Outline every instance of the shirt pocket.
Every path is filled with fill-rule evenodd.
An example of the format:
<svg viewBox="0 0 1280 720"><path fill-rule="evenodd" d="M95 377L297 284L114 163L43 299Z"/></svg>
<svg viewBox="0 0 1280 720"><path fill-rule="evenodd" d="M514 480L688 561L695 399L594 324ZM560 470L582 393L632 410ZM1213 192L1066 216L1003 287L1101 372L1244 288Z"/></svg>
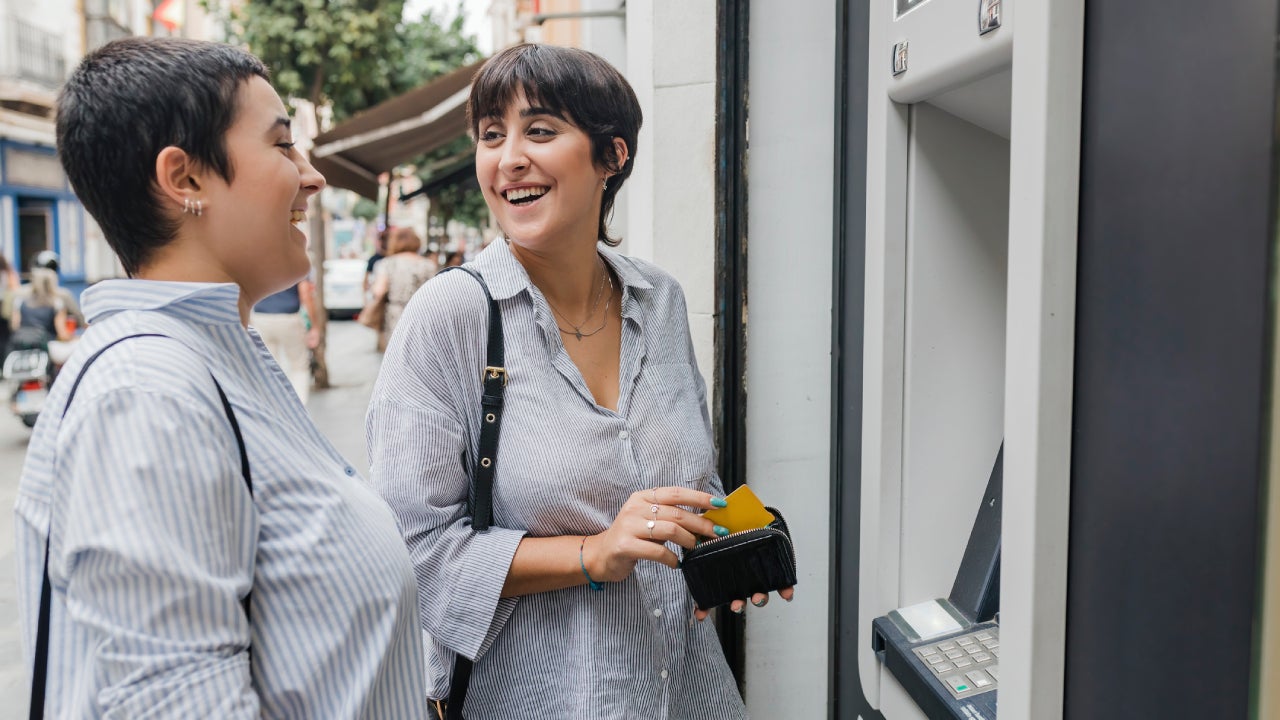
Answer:
<svg viewBox="0 0 1280 720"><path fill-rule="evenodd" d="M666 363L644 366L632 406L638 413L635 429L651 483L659 485L682 485L702 488L706 478L714 473L715 454L709 425L706 420L703 401L693 367L686 363Z"/></svg>

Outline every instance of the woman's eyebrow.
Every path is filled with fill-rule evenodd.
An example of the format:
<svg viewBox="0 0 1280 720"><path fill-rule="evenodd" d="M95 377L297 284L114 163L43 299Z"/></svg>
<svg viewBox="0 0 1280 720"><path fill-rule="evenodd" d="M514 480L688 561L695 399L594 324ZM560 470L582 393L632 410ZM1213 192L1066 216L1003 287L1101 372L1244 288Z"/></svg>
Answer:
<svg viewBox="0 0 1280 720"><path fill-rule="evenodd" d="M562 114L549 108L541 107L531 107L520 110L520 117L525 118L539 116L549 116L564 120L564 118Z"/></svg>
<svg viewBox="0 0 1280 720"><path fill-rule="evenodd" d="M291 119L286 116L277 116L267 131L269 134L274 131L279 127L283 127L287 130L291 130Z"/></svg>

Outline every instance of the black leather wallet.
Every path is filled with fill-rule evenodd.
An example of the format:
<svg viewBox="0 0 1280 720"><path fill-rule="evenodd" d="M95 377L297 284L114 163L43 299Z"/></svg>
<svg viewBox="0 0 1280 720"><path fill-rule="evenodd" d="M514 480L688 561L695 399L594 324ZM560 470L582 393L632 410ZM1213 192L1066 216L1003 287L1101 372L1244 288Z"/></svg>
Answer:
<svg viewBox="0 0 1280 720"><path fill-rule="evenodd" d="M785 520L776 508L767 507L776 519L766 527L738 532L724 537L705 541L682 553L681 568L692 596L700 609L708 610L736 599L749 599L752 594L773 591L796 585L797 579L795 553Z"/></svg>

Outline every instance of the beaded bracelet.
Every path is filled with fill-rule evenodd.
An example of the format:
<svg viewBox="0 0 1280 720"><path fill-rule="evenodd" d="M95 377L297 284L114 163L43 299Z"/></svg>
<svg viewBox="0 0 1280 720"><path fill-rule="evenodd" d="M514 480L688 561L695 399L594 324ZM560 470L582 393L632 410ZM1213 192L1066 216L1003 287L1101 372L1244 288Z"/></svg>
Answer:
<svg viewBox="0 0 1280 720"><path fill-rule="evenodd" d="M604 584L593 580L586 569L583 557L583 551L587 537L584 536L580 545L579 557L581 570L588 583L591 590L596 591L600 591L604 590Z"/></svg>

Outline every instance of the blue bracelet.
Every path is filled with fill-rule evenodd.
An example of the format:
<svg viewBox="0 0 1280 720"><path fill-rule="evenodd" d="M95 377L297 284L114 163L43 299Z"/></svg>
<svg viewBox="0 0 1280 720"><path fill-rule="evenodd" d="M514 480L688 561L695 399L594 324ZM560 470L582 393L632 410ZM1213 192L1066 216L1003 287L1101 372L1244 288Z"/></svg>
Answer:
<svg viewBox="0 0 1280 720"><path fill-rule="evenodd" d="M593 580L585 567L585 564L583 558L583 550L587 537L584 536L580 545L580 550L579 554L580 566L583 574L586 579L591 590L596 591L600 591L604 590L604 584Z"/></svg>

